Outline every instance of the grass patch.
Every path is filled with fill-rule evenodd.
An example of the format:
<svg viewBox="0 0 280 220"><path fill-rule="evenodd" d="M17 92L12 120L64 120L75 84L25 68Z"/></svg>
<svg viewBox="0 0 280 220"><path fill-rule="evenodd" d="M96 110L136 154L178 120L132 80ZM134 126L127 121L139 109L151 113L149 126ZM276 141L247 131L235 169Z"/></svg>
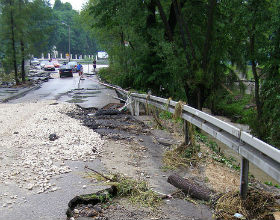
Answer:
<svg viewBox="0 0 280 220"><path fill-rule="evenodd" d="M177 168L183 167L187 167L189 165L195 165L200 159L199 154L200 150L200 146L196 144L192 145L182 145L178 147L174 147L173 149L169 150L164 153L163 158L164 165L162 169L165 170L173 170Z"/></svg>
<svg viewBox="0 0 280 220"><path fill-rule="evenodd" d="M136 180L132 178L126 177L120 174L115 174L107 179L106 179L97 173L93 173L89 172L86 175L86 177L96 179L100 181L104 181L108 182L108 184L116 187L117 189L117 196L120 197L126 197L134 204L139 204L145 207L146 207L154 209L160 205L162 200L160 196L149 188L148 183L145 181L140 180ZM101 195L104 196L101 198L97 197L102 201L109 200L112 198ZM108 181L109 178L112 181ZM92 195L95 196L97 195Z"/></svg>
<svg viewBox="0 0 280 220"><path fill-rule="evenodd" d="M273 196L267 192L253 189L249 189L248 194L246 200L242 200L238 192L230 192L223 195L217 202L215 209L215 214L218 220L219 219L234 220L238 218L234 217L235 213L239 213L244 217L240 219L271 219L271 214L275 209L279 209L280 207L276 202Z"/></svg>
<svg viewBox="0 0 280 220"><path fill-rule="evenodd" d="M112 179L114 182L109 184L114 184L117 188L117 195L120 197L128 197L131 202L135 204L139 204L145 207L154 208L158 207L161 203L162 199L161 200L160 196L150 189L147 182L145 181L139 180L135 180L131 178L125 177L124 176L119 174L115 174Z"/></svg>
<svg viewBox="0 0 280 220"><path fill-rule="evenodd" d="M270 181L266 181L265 183L266 185L275 187L279 189L280 189L280 185L276 184L274 184Z"/></svg>
<svg viewBox="0 0 280 220"><path fill-rule="evenodd" d="M0 70L0 81L7 82L14 82L14 74L11 74L13 73L7 74L5 73Z"/></svg>
<svg viewBox="0 0 280 220"><path fill-rule="evenodd" d="M211 140L206 136L198 132L195 134L196 141L200 141L202 142L208 147L212 150L211 158L216 161L220 163L224 164L230 168L234 169L235 170L240 171L240 166L238 165L236 165L236 159L231 156L230 157L226 157L223 153L221 153L219 148L218 147L217 143Z"/></svg>

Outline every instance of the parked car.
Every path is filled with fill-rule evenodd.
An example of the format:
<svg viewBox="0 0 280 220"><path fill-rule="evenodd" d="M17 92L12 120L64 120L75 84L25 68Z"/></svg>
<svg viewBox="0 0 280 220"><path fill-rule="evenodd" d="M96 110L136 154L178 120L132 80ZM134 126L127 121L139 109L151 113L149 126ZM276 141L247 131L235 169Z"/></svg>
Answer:
<svg viewBox="0 0 280 220"><path fill-rule="evenodd" d="M52 62L55 68L59 68L60 66L59 62L57 60L53 60Z"/></svg>
<svg viewBox="0 0 280 220"><path fill-rule="evenodd" d="M59 69L59 75L61 79L63 76L68 76L73 77L73 68L67 64L68 65L62 65Z"/></svg>
<svg viewBox="0 0 280 220"><path fill-rule="evenodd" d="M44 70L46 71L50 70L48 71L55 71L55 68L53 63L51 62L47 62L44 67Z"/></svg>
<svg viewBox="0 0 280 220"><path fill-rule="evenodd" d="M43 69L45 68L43 67L47 64L46 63L50 62L45 60L43 61L41 61L40 64L40 68Z"/></svg>
<svg viewBox="0 0 280 220"><path fill-rule="evenodd" d="M76 61L72 61L67 64L68 65L72 68L72 69L75 74L77 71L77 67L78 63Z"/></svg>
<svg viewBox="0 0 280 220"><path fill-rule="evenodd" d="M36 58L34 58L30 60L30 64L31 66L35 66L40 65L40 63L38 59Z"/></svg>

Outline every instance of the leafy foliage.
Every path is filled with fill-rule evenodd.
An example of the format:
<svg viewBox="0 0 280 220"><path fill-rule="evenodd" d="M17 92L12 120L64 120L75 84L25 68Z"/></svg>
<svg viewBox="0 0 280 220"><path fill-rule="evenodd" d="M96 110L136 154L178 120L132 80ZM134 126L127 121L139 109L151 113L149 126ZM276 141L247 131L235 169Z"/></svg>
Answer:
<svg viewBox="0 0 280 220"><path fill-rule="evenodd" d="M109 54L110 60L110 76L122 87L151 92L156 95L183 100L193 107L200 109L207 104L214 113L222 113L228 115L241 115L240 122L250 122L253 132L259 137L277 146L279 124L276 119L278 115L277 107L273 108L272 103L276 103L279 92L278 87L279 64L280 60L279 35L279 1L269 0L264 1L258 0L224 0L220 1L210 0L193 0L189 1L179 0L170 0L166 1L154 0L137 1L129 0L125 1L119 0L112 1L106 0L90 0L82 12L83 21L85 26L94 33L100 44ZM248 104L249 98L228 102L236 93L235 83L245 76L248 70L253 76L255 83L254 100L257 109L243 110L245 103ZM260 126L265 121L270 121L264 128ZM247 70L249 64L251 69Z"/></svg>

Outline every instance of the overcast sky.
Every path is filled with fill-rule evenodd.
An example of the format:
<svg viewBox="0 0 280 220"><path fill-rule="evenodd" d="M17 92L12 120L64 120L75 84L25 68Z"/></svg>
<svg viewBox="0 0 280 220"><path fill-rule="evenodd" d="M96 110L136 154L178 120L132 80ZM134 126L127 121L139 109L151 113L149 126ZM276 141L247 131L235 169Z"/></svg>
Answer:
<svg viewBox="0 0 280 220"><path fill-rule="evenodd" d="M64 3L67 2L71 3L71 4L73 8L73 9L78 10L80 11L82 7L82 5L86 3L88 1L86 0L62 0L60 1ZM55 1L56 0L50 0L51 4L53 5Z"/></svg>

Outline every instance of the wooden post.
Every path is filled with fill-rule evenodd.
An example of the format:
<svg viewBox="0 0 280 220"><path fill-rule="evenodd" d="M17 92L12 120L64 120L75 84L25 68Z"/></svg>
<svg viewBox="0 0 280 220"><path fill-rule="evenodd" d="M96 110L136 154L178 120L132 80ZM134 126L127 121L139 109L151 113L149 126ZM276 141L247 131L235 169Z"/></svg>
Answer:
<svg viewBox="0 0 280 220"><path fill-rule="evenodd" d="M240 187L240 195L243 200L245 200L247 196L248 186L248 182L249 166L249 162L246 158L242 157L241 166L241 170Z"/></svg>
<svg viewBox="0 0 280 220"><path fill-rule="evenodd" d="M135 116L139 116L139 102L137 101L135 101Z"/></svg>
<svg viewBox="0 0 280 220"><path fill-rule="evenodd" d="M184 140L186 145L189 143L190 139L189 135L189 131L188 124L186 120L184 120L184 136L185 134Z"/></svg>

